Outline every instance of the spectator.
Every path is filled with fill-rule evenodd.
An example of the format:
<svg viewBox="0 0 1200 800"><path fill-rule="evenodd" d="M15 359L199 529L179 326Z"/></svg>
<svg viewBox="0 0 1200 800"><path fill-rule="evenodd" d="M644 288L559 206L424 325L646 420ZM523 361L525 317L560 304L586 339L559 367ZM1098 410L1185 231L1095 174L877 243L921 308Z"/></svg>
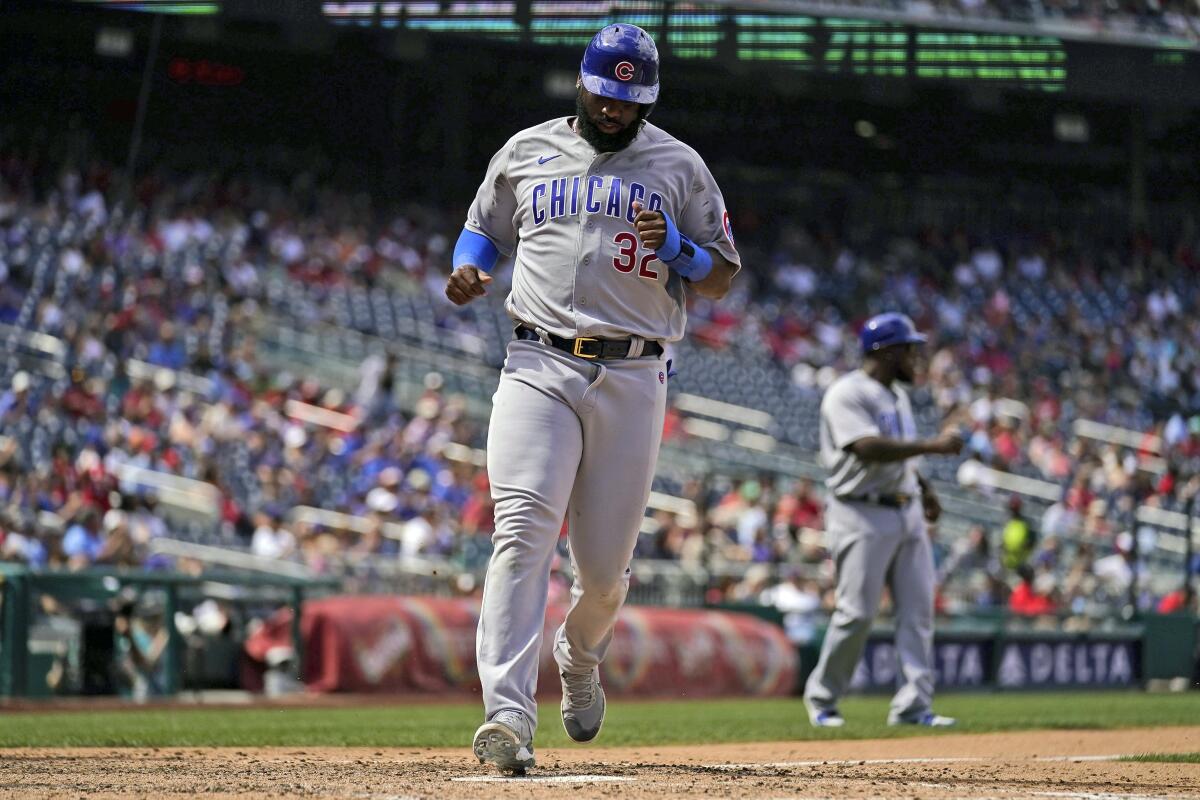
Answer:
<svg viewBox="0 0 1200 800"><path fill-rule="evenodd" d="M1036 539L1035 535L1027 522L1022 515L1022 503L1020 497L1014 494L1010 497L1008 505L1009 511L1009 519L1002 530L1003 562L1004 567L1009 570L1016 570L1027 562L1033 550Z"/></svg>
<svg viewBox="0 0 1200 800"><path fill-rule="evenodd" d="M801 569L795 566L790 566L784 569L784 580L763 590L758 600L764 605L772 606L783 614L784 629L790 641L797 645L802 645L812 641L816 634L817 614L821 609L821 597L818 585L814 580L806 579Z"/></svg>
<svg viewBox="0 0 1200 800"><path fill-rule="evenodd" d="M1190 584L1168 593L1158 603L1155 611L1160 614L1169 614L1194 612L1195 594Z"/></svg>
<svg viewBox="0 0 1200 800"><path fill-rule="evenodd" d="M118 509L111 509L104 514L103 523L105 538L94 560L96 564L122 568L136 567L142 565L129 530L127 513Z"/></svg>
<svg viewBox="0 0 1200 800"><path fill-rule="evenodd" d="M103 540L99 532L99 522L97 513L89 509L80 513L79 519L68 527L62 542L62 549L68 560L68 566L72 569L78 569L90 566L99 558L103 545Z"/></svg>
<svg viewBox="0 0 1200 800"><path fill-rule="evenodd" d="M1009 597L1009 609L1015 614L1026 616L1038 616L1054 614L1057 608L1053 595L1053 576L1042 574L1035 581L1034 569L1027 564L1021 564L1016 570L1020 581Z"/></svg>
<svg viewBox="0 0 1200 800"><path fill-rule="evenodd" d="M255 527L251 540L251 552L255 555L263 558L278 559L287 559L294 553L296 544L293 535L280 524L281 520L276 512L260 511L254 515Z"/></svg>
<svg viewBox="0 0 1200 800"><path fill-rule="evenodd" d="M955 539L948 557L942 562L940 582L944 582L954 575L975 572L982 572L986 574L996 573L998 565L992 554L986 530L982 525L975 524L969 529L966 536Z"/></svg>
<svg viewBox="0 0 1200 800"><path fill-rule="evenodd" d="M163 695L165 691L163 670L165 665L162 657L167 646L168 636L163 620L163 610L161 606L150 607L143 616L135 616L133 602L124 602L117 610L114 620L115 648L116 652L113 667L119 694L143 703L150 697Z"/></svg>
<svg viewBox="0 0 1200 800"><path fill-rule="evenodd" d="M1095 560L1094 574L1113 594L1122 595L1128 590L1134 579L1135 571L1134 536L1129 532L1122 532L1115 539L1116 553Z"/></svg>
<svg viewBox="0 0 1200 800"><path fill-rule="evenodd" d="M805 528L823 530L822 506L815 493L813 482L806 478L799 481L794 491L783 495L775 508L774 523L775 527L784 526L793 539L798 538L801 530Z"/></svg>

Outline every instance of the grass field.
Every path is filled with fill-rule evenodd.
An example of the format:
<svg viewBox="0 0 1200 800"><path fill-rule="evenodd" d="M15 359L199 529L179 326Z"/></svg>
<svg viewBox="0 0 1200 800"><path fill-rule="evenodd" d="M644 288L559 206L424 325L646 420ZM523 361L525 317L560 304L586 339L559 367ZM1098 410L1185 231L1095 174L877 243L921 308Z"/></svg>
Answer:
<svg viewBox="0 0 1200 800"><path fill-rule="evenodd" d="M343 708L195 708L67 712L6 712L0 729L0 747L37 746L316 746L465 747L482 716L479 704L385 705ZM937 730L886 727L887 698L850 698L841 706L848 723L842 730L811 729L799 699L646 702L612 701L604 731L596 745L610 746L744 742L937 735ZM940 713L957 717L961 723L954 731L965 733L1039 729L1093 729L1194 724L1200 719L1200 694L1078 693L943 695L936 705ZM568 743L559 721L557 703L543 702L537 742L542 746L560 746Z"/></svg>
<svg viewBox="0 0 1200 800"><path fill-rule="evenodd" d="M1195 753L1153 753L1131 756L1121 759L1122 761L1143 762L1168 763L1191 763L1200 764L1200 752Z"/></svg>

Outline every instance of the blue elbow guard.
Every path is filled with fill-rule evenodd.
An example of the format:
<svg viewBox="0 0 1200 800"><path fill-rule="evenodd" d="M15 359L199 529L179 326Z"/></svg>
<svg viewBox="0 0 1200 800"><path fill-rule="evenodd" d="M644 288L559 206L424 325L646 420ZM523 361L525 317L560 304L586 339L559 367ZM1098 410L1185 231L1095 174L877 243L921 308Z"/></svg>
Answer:
<svg viewBox="0 0 1200 800"><path fill-rule="evenodd" d="M452 259L454 270L464 265L473 265L485 272L489 272L494 266L499 256L499 251L492 241L486 236L464 228L455 246Z"/></svg>
<svg viewBox="0 0 1200 800"><path fill-rule="evenodd" d="M702 247L698 246L685 236L679 232L670 216L664 212L660 212L664 218L667 230L663 246L656 251L661 261L689 281L696 282L703 280L711 272L713 264L711 255Z"/></svg>

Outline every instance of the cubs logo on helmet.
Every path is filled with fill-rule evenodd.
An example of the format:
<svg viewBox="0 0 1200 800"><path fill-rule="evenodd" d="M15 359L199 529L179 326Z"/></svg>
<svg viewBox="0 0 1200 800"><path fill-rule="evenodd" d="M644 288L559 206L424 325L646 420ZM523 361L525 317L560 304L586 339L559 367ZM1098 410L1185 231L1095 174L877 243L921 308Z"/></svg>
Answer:
<svg viewBox="0 0 1200 800"><path fill-rule="evenodd" d="M634 65L627 61L623 61L618 63L614 69L614 73L617 78L622 81L629 81L634 77L635 71Z"/></svg>

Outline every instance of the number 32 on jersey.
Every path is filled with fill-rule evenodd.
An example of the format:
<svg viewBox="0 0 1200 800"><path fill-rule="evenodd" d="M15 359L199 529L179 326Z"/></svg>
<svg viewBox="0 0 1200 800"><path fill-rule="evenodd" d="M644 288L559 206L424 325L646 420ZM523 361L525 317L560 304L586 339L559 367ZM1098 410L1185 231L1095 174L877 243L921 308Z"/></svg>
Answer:
<svg viewBox="0 0 1200 800"><path fill-rule="evenodd" d="M639 258L640 242L636 235L629 231L622 231L615 234L614 241L618 248L618 253L613 258L613 267L619 272L627 274L632 272L636 266L638 277L658 281L659 274L657 270L651 266L651 262L657 261L658 257L654 251L646 250Z"/></svg>

